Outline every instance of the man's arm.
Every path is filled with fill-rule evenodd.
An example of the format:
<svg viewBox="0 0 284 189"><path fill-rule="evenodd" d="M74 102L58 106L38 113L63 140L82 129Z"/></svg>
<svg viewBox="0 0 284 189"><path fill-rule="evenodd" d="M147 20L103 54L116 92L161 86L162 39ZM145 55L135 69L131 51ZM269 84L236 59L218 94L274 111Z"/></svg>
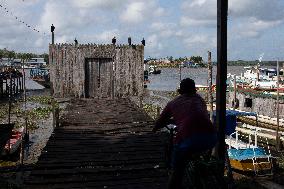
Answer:
<svg viewBox="0 0 284 189"><path fill-rule="evenodd" d="M154 132L161 128L165 127L168 123L169 125L172 115L171 110L169 104L167 104L165 108L163 110L161 114L157 120L156 121L155 125L153 129Z"/></svg>

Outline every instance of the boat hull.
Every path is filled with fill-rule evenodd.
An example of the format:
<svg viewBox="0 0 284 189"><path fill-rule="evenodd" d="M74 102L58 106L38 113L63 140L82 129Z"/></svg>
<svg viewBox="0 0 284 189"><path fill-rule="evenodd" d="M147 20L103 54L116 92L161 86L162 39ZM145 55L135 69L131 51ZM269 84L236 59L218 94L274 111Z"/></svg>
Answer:
<svg viewBox="0 0 284 189"><path fill-rule="evenodd" d="M254 161L259 162L254 164L252 160L252 159L243 160L231 159L230 160L231 167L238 170L245 171L258 171L256 172L265 171L270 171L272 168L272 163L266 159L262 158L261 159L257 159Z"/></svg>

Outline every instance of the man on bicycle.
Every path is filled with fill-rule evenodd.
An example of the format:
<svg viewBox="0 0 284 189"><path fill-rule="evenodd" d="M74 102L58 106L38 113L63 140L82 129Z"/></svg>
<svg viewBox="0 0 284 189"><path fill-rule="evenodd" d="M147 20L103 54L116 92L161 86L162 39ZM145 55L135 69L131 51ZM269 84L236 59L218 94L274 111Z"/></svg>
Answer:
<svg viewBox="0 0 284 189"><path fill-rule="evenodd" d="M170 189L174 188L177 189L181 188L182 182L182 178L185 170L186 164L190 155L208 150L213 148L217 141L217 136L216 131L211 122L208 113L206 104L204 100L201 96L196 93L195 82L191 78L186 78L181 81L180 85L180 89L178 91L180 95L173 100L168 103L162 112L155 125L153 129L154 132L161 128L162 128L169 124L172 119L177 127L177 133L174 139L174 147L172 156L172 160L171 164L172 172L169 183L169 187Z"/></svg>

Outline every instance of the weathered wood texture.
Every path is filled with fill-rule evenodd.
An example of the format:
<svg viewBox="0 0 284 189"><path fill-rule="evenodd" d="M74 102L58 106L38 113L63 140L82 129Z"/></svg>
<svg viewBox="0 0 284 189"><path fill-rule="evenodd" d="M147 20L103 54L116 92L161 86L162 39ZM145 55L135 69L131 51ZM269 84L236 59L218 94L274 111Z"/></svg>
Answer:
<svg viewBox="0 0 284 189"><path fill-rule="evenodd" d="M114 91L113 93L114 97L121 97L138 96L142 95L143 87L143 73L144 51L144 46L140 45L131 45L133 46L121 45L117 46L113 45L98 45L92 44L75 46L70 44L58 44L52 45L49 46L49 61L51 64L50 76L53 87L54 97L86 97L85 91L85 66L86 60L103 59L112 59L112 72L107 73L112 75L113 80L111 83L107 82L100 88L103 89L112 86ZM105 97L103 93L106 91L99 90L95 91L96 96L90 96L93 97ZM91 82L96 80L99 78L92 77ZM92 70L96 69L94 65Z"/></svg>
<svg viewBox="0 0 284 189"><path fill-rule="evenodd" d="M239 102L239 108L237 108L243 111L254 112L255 112L258 114L273 117L277 117L277 105L276 107L277 102L276 99L270 98L264 98L258 97L258 98L247 95L241 93L237 93L236 96L236 98ZM280 118L284 118L284 101L280 99L279 104L279 116ZM229 92L229 104L228 104L230 108L233 108L232 103L234 99L234 92ZM248 98L252 99L252 107L245 107L245 99Z"/></svg>
<svg viewBox="0 0 284 189"><path fill-rule="evenodd" d="M164 148L168 138L165 133L152 133L153 121L152 119L133 105L129 100L123 99L107 101L102 99L98 100L85 99L73 102L69 109L69 113L61 119L62 125L56 129L50 138L31 174L25 181L25 188L112 188L118 189L123 188L166 188L167 182L167 172L164 161Z"/></svg>

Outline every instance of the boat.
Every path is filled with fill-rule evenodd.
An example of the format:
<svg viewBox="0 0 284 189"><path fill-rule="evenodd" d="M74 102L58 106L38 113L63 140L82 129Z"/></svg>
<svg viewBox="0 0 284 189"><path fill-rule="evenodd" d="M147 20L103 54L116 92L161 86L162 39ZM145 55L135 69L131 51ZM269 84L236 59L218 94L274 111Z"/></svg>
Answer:
<svg viewBox="0 0 284 189"><path fill-rule="evenodd" d="M14 124L0 124L0 152L2 152L2 151L4 148L11 135L12 131L13 127L14 129ZM0 154L1 156L1 153Z"/></svg>
<svg viewBox="0 0 284 189"><path fill-rule="evenodd" d="M50 78L49 69L45 68L35 68L30 70L30 78L34 81L43 86L46 88L50 88Z"/></svg>
<svg viewBox="0 0 284 189"><path fill-rule="evenodd" d="M231 132L226 132L227 136L225 142L228 147L227 152L228 150L228 155L231 167L234 169L247 172L253 172L257 175L265 174L266 175L271 175L273 168L273 158L270 152L269 145L267 150L262 147L258 146L257 140L258 132L257 130L253 130L244 138L248 138L248 142L243 142L245 141L240 140L240 134L238 130L236 130L236 117L249 116L255 116L257 121L257 114L252 112L245 112L233 110L226 110L226 119L227 123L226 128ZM254 141L251 139L254 138Z"/></svg>
<svg viewBox="0 0 284 189"><path fill-rule="evenodd" d="M231 74L227 74L227 81L230 86L234 86L234 80L236 80L236 87L239 88L250 88L256 90L269 91L273 91L277 90L277 69L273 68L260 68L259 63L258 65L254 67L248 66L250 67L244 67L246 71L239 76L236 76ZM283 76L283 70L280 70L279 73L280 79L279 88L281 88L284 86L282 81L284 77Z"/></svg>
<svg viewBox="0 0 284 189"><path fill-rule="evenodd" d="M14 129L12 131L11 136L6 143L5 147L4 148L1 153L2 156L10 155L16 152L19 148L21 144L24 130L24 127L20 127L22 128Z"/></svg>
<svg viewBox="0 0 284 189"><path fill-rule="evenodd" d="M161 70L158 70L157 67L158 66L152 65L150 66L149 67L149 74L160 74L161 72Z"/></svg>

